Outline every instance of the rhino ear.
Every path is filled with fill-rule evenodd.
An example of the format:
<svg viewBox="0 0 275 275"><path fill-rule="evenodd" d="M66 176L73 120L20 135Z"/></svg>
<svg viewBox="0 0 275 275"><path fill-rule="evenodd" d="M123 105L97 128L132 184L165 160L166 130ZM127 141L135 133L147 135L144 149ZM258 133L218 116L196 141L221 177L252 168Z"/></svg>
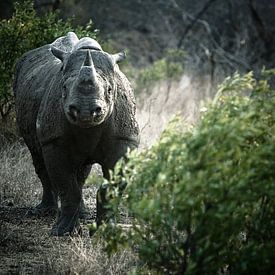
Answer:
<svg viewBox="0 0 275 275"><path fill-rule="evenodd" d="M126 55L125 51L115 54L113 54L112 57L113 63L116 64L126 59Z"/></svg>
<svg viewBox="0 0 275 275"><path fill-rule="evenodd" d="M54 56L63 62L65 58L66 54L66 52L59 49L53 46L51 46L51 51Z"/></svg>

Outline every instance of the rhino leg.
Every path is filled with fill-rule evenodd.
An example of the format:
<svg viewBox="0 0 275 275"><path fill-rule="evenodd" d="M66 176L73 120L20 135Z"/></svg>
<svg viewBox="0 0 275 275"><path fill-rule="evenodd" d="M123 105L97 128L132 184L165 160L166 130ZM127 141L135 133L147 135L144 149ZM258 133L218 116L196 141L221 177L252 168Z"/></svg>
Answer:
<svg viewBox="0 0 275 275"><path fill-rule="evenodd" d="M89 174L91 170L92 165L83 165L78 169L77 178L78 184L82 191L83 184L84 186L85 181ZM83 197L81 200L80 207L79 216L81 219L85 219L85 218L89 217L90 213L89 209L86 206L84 202Z"/></svg>
<svg viewBox="0 0 275 275"><path fill-rule="evenodd" d="M114 219L114 213L112 213L108 210L108 206L107 191L108 193L109 184L103 183L98 190L96 198L97 215L96 220L97 227L98 227L104 222L109 222ZM125 182L120 182L118 188L119 186L119 195L122 196L122 194L127 185ZM111 169L103 169L104 178L109 179L109 170Z"/></svg>
<svg viewBox="0 0 275 275"><path fill-rule="evenodd" d="M110 177L109 171L114 169L114 167L116 163L120 158L124 157L126 153L129 148L136 148L136 145L132 145L131 143L123 141L118 141L111 147L114 148L110 150L109 157L100 165L102 165L103 175L108 181ZM113 219L113 213L109 212L107 207L108 203L107 194L109 184L103 183L100 187L97 193L96 201L97 213L96 222L98 227L104 222L105 222L109 221ZM121 196L126 186L126 182L123 182L119 183L119 192Z"/></svg>
<svg viewBox="0 0 275 275"><path fill-rule="evenodd" d="M42 200L35 208L28 210L28 214L32 215L41 216L51 215L56 214L57 210L58 210L57 197L53 189L52 188L50 180L42 156L36 153L32 149L31 154L32 152L33 163L35 167L35 170L42 184L43 190Z"/></svg>
<svg viewBox="0 0 275 275"><path fill-rule="evenodd" d="M79 214L80 206L82 195L82 188L78 185L77 176L77 170L71 161L69 154L67 154L68 150L53 144L49 144L43 148L43 153L48 173L52 183L58 191L61 201L61 210L58 218L51 231L51 235L57 236L61 236L67 234L72 234L80 229L79 220Z"/></svg>
<svg viewBox="0 0 275 275"><path fill-rule="evenodd" d="M97 192L96 199L96 212L97 210L96 218L96 222L98 228L103 222L108 220L108 212L106 207L108 202L107 199L108 184L105 183L100 186ZM108 179L109 179L109 173L106 168L105 170L103 167L103 173L105 178Z"/></svg>

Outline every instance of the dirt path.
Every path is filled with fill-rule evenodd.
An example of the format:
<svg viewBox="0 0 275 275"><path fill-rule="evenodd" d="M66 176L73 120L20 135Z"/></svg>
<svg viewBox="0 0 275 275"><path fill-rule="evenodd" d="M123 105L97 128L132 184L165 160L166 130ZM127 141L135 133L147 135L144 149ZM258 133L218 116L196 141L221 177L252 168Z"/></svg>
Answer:
<svg viewBox="0 0 275 275"><path fill-rule="evenodd" d="M83 233L81 240L79 238L73 239L70 237L51 237L49 233L56 217L48 217L38 218L27 215L28 208L9 206L0 206L0 273L5 274L53 274L57 272L67 274L72 272L72 267L69 259L77 248L79 242L88 244L91 241L88 234L87 223L92 223L94 214L93 212L89 220L81 221L81 225Z"/></svg>
<svg viewBox="0 0 275 275"><path fill-rule="evenodd" d="M37 218L26 215L28 208L24 207L6 206L0 205L0 274L125 274L134 263L135 260L133 255L126 251L119 254L115 255L109 259L103 250L102 244L100 240L96 242L89 237L87 224L94 221L95 214L94 199L90 201L89 208L91 215L87 220L81 222L82 232L82 237L51 237L49 233L56 217L49 217ZM86 195L95 191L88 188L85 191Z"/></svg>
<svg viewBox="0 0 275 275"><path fill-rule="evenodd" d="M48 234L51 223L55 220L52 218L34 219L26 215L27 208L5 207L0 207L1 224L0 222L1 230L0 256L1 260L0 265L1 274L31 274L37 271L37 273L44 273L48 269L47 262L51 253L49 251L54 240L50 240Z"/></svg>

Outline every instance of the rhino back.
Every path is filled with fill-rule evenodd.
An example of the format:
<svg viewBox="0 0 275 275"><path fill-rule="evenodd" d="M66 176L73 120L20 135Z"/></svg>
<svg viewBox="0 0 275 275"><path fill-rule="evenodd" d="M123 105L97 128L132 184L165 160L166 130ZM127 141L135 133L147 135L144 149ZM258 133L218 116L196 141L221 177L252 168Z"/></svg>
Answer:
<svg viewBox="0 0 275 275"><path fill-rule="evenodd" d="M15 77L14 84L15 102L17 117L17 121L20 132L25 139L29 139L30 143L34 141L36 142L36 121L41 102L47 93L50 85L55 79L60 69L61 63L52 55L49 44L25 53L18 61L16 65Z"/></svg>

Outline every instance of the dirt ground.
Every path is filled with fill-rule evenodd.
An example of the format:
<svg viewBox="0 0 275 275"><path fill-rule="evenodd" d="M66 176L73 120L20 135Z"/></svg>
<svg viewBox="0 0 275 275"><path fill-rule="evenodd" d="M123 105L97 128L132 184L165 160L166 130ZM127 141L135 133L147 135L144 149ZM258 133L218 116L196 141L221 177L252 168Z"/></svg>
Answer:
<svg viewBox="0 0 275 275"><path fill-rule="evenodd" d="M28 208L22 208L5 206L0 208L1 222L1 236L0 259L1 257L0 266L1 274L33 274L37 271L37 274L51 272L50 259L49 255L53 254L53 245L57 240L49 237L49 230L55 218L44 218L36 219L26 215ZM63 245L69 240L61 240Z"/></svg>

